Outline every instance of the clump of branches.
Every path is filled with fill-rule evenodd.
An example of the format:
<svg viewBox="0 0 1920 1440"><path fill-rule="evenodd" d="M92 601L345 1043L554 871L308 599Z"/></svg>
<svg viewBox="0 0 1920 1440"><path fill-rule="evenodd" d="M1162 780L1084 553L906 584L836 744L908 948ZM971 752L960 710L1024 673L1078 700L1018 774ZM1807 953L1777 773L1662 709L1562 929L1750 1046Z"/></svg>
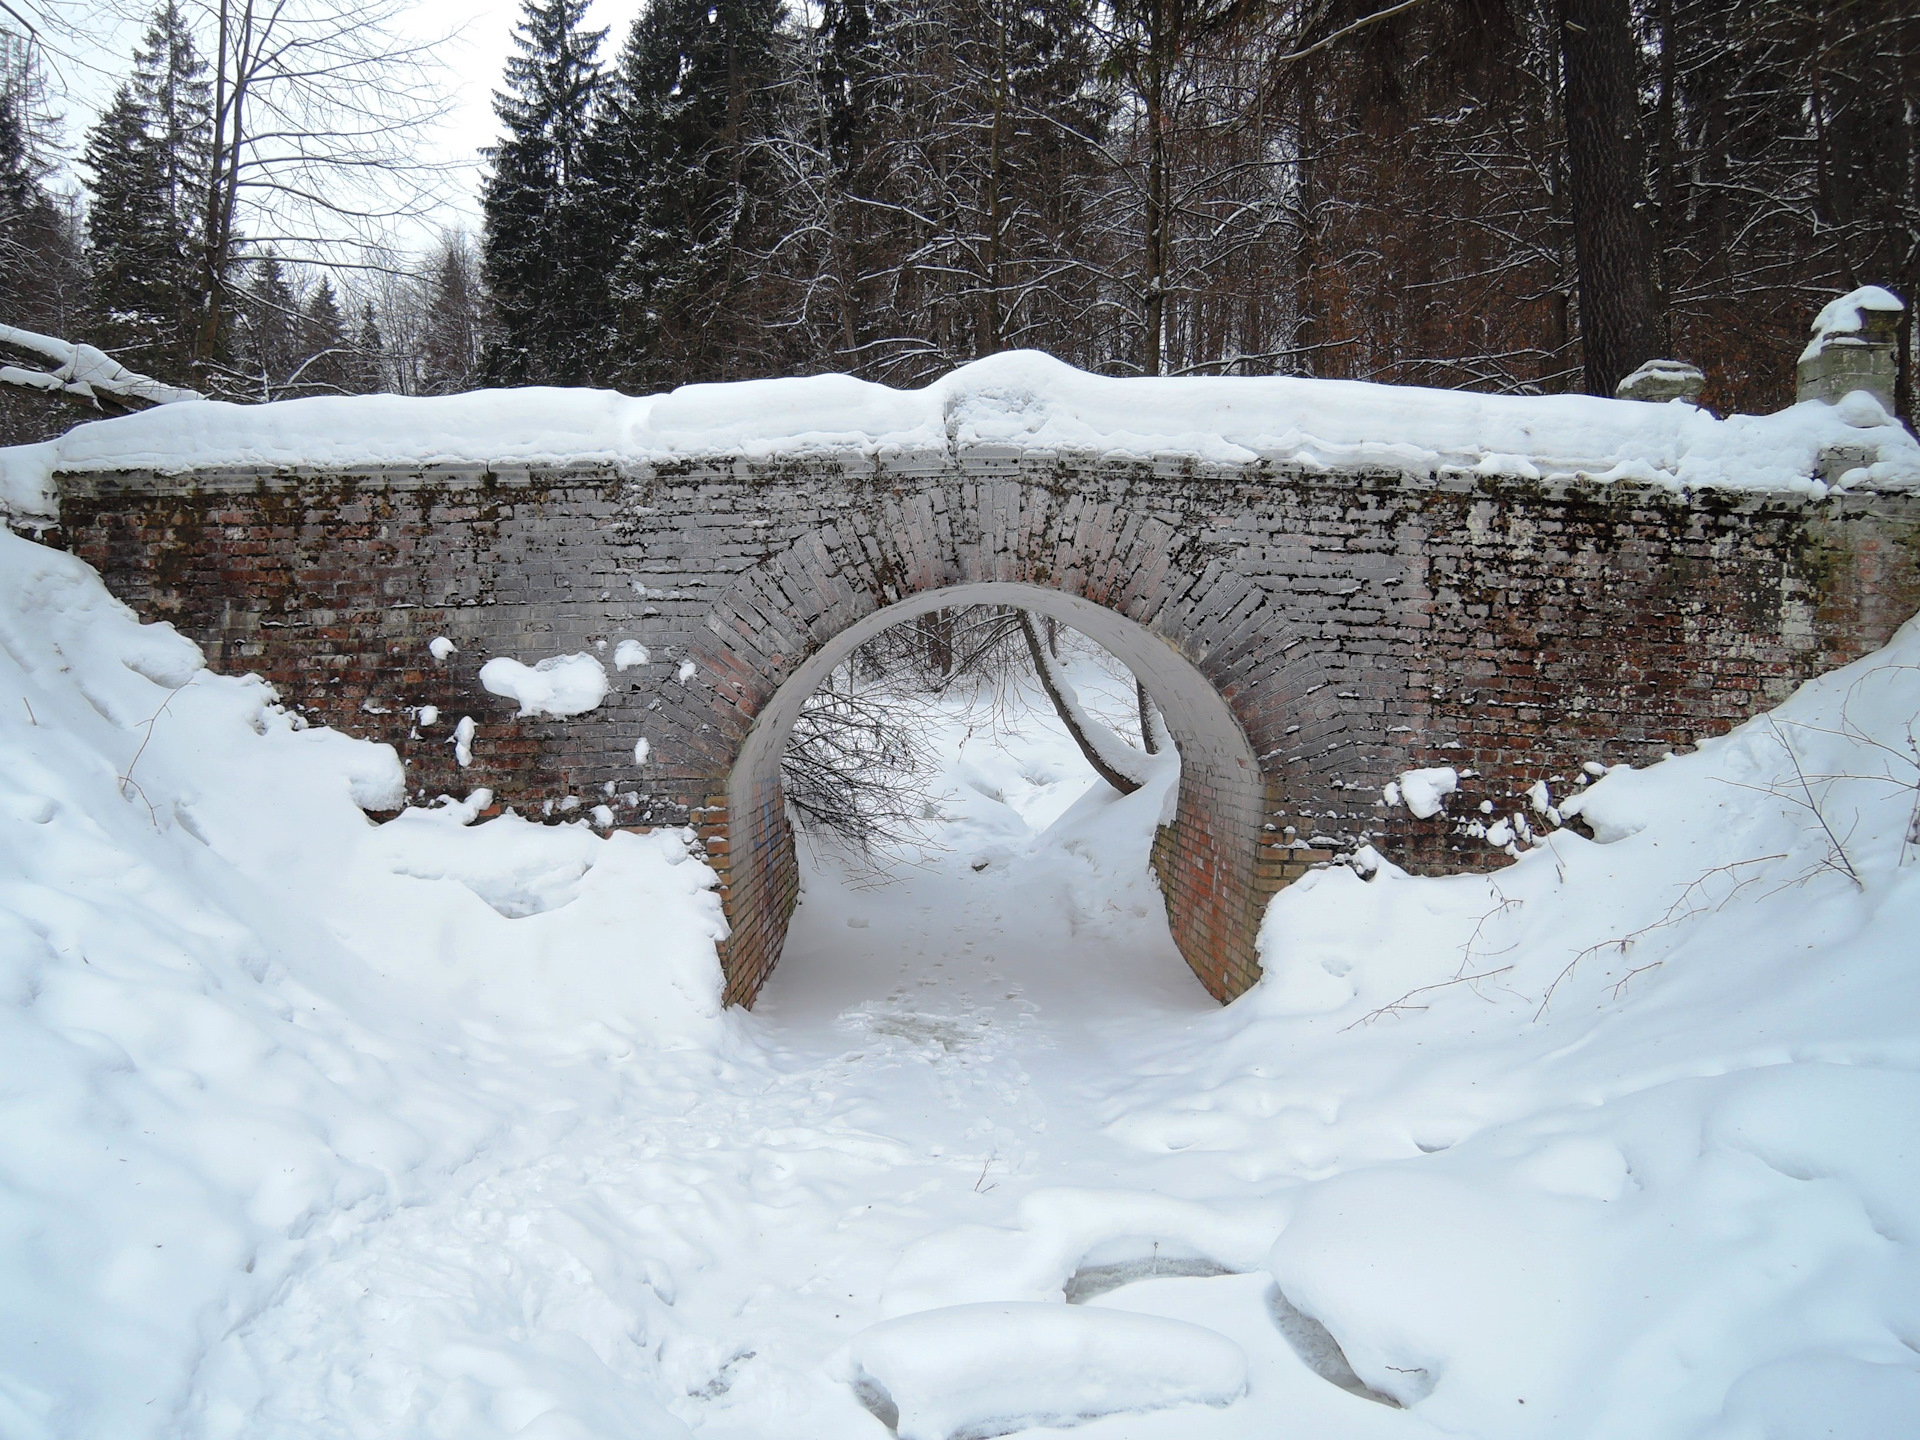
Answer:
<svg viewBox="0 0 1920 1440"><path fill-rule="evenodd" d="M1040 664L1056 672L1065 627L1015 608L983 605L933 611L889 628L860 646L802 706L782 761L783 788L801 828L835 839L862 854L921 840L929 813L923 795L936 761L926 741L935 702L957 689L991 687L996 724L1007 724L1012 685L1032 678ZM1125 793L1133 787L1111 762L1134 743L1125 735L1112 735L1103 749L1088 732L1104 727L1084 711L1071 689L1057 673L1043 688L1093 769ZM1143 688L1136 686L1148 753L1166 737Z"/></svg>
<svg viewBox="0 0 1920 1440"><path fill-rule="evenodd" d="M864 644L809 697L796 720L782 763L783 790L802 828L836 840L863 855L920 839L927 816L923 792L935 760L925 741L924 707L957 686L984 683L1000 686L1025 660L1018 611L994 606L972 606L931 612L887 629Z"/></svg>
<svg viewBox="0 0 1920 1440"><path fill-rule="evenodd" d="M804 829L835 838L863 854L877 845L899 844L914 839L924 818L922 779L932 760L923 738L924 728L913 723L906 699L892 690L862 689L850 665L834 672L807 701L797 717L782 760L782 784L787 801Z"/></svg>
<svg viewBox="0 0 1920 1440"><path fill-rule="evenodd" d="M880 633L859 648L850 662L856 673L866 679L892 678L896 683L934 697L959 685L987 682L997 685L1030 671L1021 626L1021 611L1004 606L978 605L931 611ZM1047 620L1047 633L1058 654L1058 626Z"/></svg>

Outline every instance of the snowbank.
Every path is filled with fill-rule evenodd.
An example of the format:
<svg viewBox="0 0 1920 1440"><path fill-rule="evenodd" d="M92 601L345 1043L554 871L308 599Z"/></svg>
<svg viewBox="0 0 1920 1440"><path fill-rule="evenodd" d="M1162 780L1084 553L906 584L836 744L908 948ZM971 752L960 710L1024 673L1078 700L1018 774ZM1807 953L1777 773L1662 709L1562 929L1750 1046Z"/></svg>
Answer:
<svg viewBox="0 0 1920 1440"><path fill-rule="evenodd" d="M1218 1054L1198 1062L1189 1086L1124 1116L1116 1131L1149 1153L1212 1151L1273 1187L1277 1236L1266 1266L1290 1302L1328 1328L1361 1378L1450 1434L1780 1437L1901 1434L1920 1410L1920 1107L1919 832L1920 621L1883 652L1806 686L1774 714L1645 771L1615 767L1579 798L1602 844L1561 830L1497 876L1418 880L1381 863L1370 881L1343 867L1317 872L1275 898L1261 935L1265 978L1221 1020Z"/></svg>
<svg viewBox="0 0 1920 1440"><path fill-rule="evenodd" d="M1041 1426L1069 1426L1114 1413L1137 1413L1189 1404L1227 1405L1246 1392L1247 1358L1235 1343L1199 1325L1155 1316L1052 1304L981 1304L932 1310L875 1325L857 1336L829 1365L836 1376L859 1389L874 1413L906 1440L948 1440L952 1437L998 1435Z"/></svg>
<svg viewBox="0 0 1920 1440"><path fill-rule="evenodd" d="M637 398L604 391L532 388L435 398L321 397L249 407L213 402L179 405L79 427L53 444L5 461L15 513L42 513L50 474L152 469L468 464L486 465L665 462L693 457L916 452L982 444L1142 458L1170 454L1232 464L1264 457L1322 467L1383 466L1425 474L1441 466L1523 478L1588 476L1690 487L1820 490L1819 455L1831 445L1865 446L1878 457L1851 474L1848 483L1892 487L1920 485L1920 446L1876 407L1854 412L1810 401L1771 416L1718 418L1682 402L1660 405L1577 396L1517 397L1300 378L1111 378L1084 373L1038 352L1010 352L969 364L917 391L901 391L839 375L683 387L668 394Z"/></svg>
<svg viewBox="0 0 1920 1440"><path fill-rule="evenodd" d="M352 1229L420 1204L477 1155L551 1141L555 1117L636 1103L620 1063L638 1044L665 1051L725 1047L714 939L723 930L709 872L677 834L597 838L583 825L539 827L508 819L468 828L460 805L372 827L360 807L397 804L403 776L392 750L300 724L258 679L212 676L195 647L164 625L143 626L74 558L0 533L0 1136L0 1433L21 1439L259 1434L233 1385L213 1398L193 1386L212 1349L244 1328ZM622 1387L634 1418L671 1424L645 1376Z"/></svg>

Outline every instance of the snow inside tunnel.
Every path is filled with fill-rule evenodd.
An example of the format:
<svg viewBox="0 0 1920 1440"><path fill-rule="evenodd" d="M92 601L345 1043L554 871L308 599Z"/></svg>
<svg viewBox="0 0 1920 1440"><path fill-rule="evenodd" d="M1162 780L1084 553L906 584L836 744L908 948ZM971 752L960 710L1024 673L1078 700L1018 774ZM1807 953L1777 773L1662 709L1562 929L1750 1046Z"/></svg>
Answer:
<svg viewBox="0 0 1920 1440"><path fill-rule="evenodd" d="M1228 704L1194 662L1147 628L1121 614L1069 593L1009 581L927 590L869 615L836 635L797 667L758 716L733 767L728 786L729 845L730 999L752 1001L783 952L788 914L802 889L802 864L781 782L781 764L806 701L864 645L894 627L931 613L971 606L1003 606L1050 619L1094 642L1145 688L1179 757L1178 774L1164 787L1130 796L1125 825L1143 853L1136 868L1153 907L1164 908L1173 947L1214 995L1227 999L1226 968L1243 952L1250 955L1259 916L1252 900L1252 879L1263 795L1257 759ZM1157 876L1147 874L1145 853L1160 826L1168 827L1157 852ZM1120 832L1111 820L1105 826L1106 839ZM1036 686L1027 709L1041 705Z"/></svg>
<svg viewBox="0 0 1920 1440"><path fill-rule="evenodd" d="M803 887L777 968L756 1009L788 1045L843 1044L845 1030L929 1043L970 1060L1010 1046L1027 1059L1036 1024L1052 1029L1051 1053L1108 1069L1115 1058L1101 1053L1109 1026L1205 1012L1213 1007L1168 933L1165 903L1151 871L1156 829L1173 812L1180 761L1157 714L1142 718L1134 673L1109 651L1065 625L1032 624L1073 727L1042 685L1016 610L983 608L929 612L884 632L832 673L799 714L783 767ZM1097 773L1072 729L1128 752L1106 760L1141 777L1127 794ZM1150 754L1141 742L1149 727L1162 747ZM823 754L832 764L819 770L806 763Z"/></svg>

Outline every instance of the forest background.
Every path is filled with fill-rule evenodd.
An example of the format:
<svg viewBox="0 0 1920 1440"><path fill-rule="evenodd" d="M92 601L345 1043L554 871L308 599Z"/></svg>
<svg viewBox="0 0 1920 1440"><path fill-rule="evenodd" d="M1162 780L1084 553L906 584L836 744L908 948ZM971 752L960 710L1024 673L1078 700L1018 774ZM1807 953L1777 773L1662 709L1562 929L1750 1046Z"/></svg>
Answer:
<svg viewBox="0 0 1920 1440"><path fill-rule="evenodd" d="M424 257L396 251L391 221L430 214L440 171L420 161L416 128L433 109L429 54L394 28L401 4L292 0L270 12L224 0L159 0L110 105L69 149L46 72L47 36L16 0L0 6L0 322L97 345L134 370L227 399L262 400L332 393L443 393L485 384L592 384L645 393L683 383L836 370L907 386L993 351L1030 346L1103 374L1307 374L1516 393L1611 390L1621 375L1656 354L1699 364L1715 409L1768 411L1792 400L1792 364L1817 305L1862 283L1920 292L1920 15L1907 0L815 0L652 0L617 47L584 26L585 0L528 0L495 104L500 137L486 153L479 236L448 231ZM0 402L0 441L33 439L85 416L20 396ZM1899 409L1913 416L1910 310L1900 333Z"/></svg>

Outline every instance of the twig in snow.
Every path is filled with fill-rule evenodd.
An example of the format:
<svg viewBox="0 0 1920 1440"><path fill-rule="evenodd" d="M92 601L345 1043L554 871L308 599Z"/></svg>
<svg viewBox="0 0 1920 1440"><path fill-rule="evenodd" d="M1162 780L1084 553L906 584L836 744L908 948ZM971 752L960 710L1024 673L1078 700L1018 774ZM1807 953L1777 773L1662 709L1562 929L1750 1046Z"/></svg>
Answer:
<svg viewBox="0 0 1920 1440"><path fill-rule="evenodd" d="M1458 975L1451 979L1416 988L1407 992L1396 1000L1375 1010L1343 1027L1341 1033L1370 1023L1377 1019L1410 1011L1426 1011L1430 1006L1407 1004L1414 996L1450 987L1457 984L1469 984L1507 973L1513 969L1512 964L1472 975Z"/></svg>
<svg viewBox="0 0 1920 1440"><path fill-rule="evenodd" d="M1716 874L1734 874L1743 868L1786 858L1784 852L1712 867L1688 883L1662 918L1625 935L1596 943L1578 952L1548 986L1532 1018L1537 1021L1542 1017L1559 985L1566 980L1583 960L1602 951L1615 948L1623 955L1640 939L1652 932L1679 923L1696 915L1718 910L1747 885L1759 881L1759 875L1738 879L1719 900L1709 904L1698 903L1696 893ZM1631 972L1627 978L1655 966L1649 964Z"/></svg>
<svg viewBox="0 0 1920 1440"><path fill-rule="evenodd" d="M1841 838L1834 831L1813 791L1796 751L1773 717L1768 716L1769 729L1779 741L1791 761L1802 796L1800 801L1813 815L1829 841L1830 852L1825 864L1844 873L1859 888L1865 888Z"/></svg>
<svg viewBox="0 0 1920 1440"><path fill-rule="evenodd" d="M993 1185L983 1185L989 1168L993 1160L997 1158L997 1150L994 1150L983 1162L982 1169L974 1187L974 1193L984 1194L997 1187L997 1182Z"/></svg>
<svg viewBox="0 0 1920 1440"><path fill-rule="evenodd" d="M1648 964L1634 968L1613 985L1610 994L1612 999L1618 1000L1625 988L1633 978L1640 974L1663 965L1664 960L1656 960Z"/></svg>
<svg viewBox="0 0 1920 1440"><path fill-rule="evenodd" d="M192 683L191 679L172 690L166 698L144 724L146 732L125 773L119 776L118 780L123 798L130 798L126 787L131 786L149 808L150 816L157 827L157 813L141 787L131 777L151 739L154 727L178 693Z"/></svg>
<svg viewBox="0 0 1920 1440"><path fill-rule="evenodd" d="M1508 911L1524 904L1524 900L1506 897L1497 884L1490 881L1489 886L1498 903L1479 917L1474 929L1463 947L1462 959L1455 978L1460 978L1471 964L1475 945L1479 940L1487 923ZM1487 957L1508 953L1518 945L1517 940L1502 949L1486 952Z"/></svg>
<svg viewBox="0 0 1920 1440"><path fill-rule="evenodd" d="M1818 802L1825 802L1824 790L1839 780L1858 780L1887 785L1912 796L1899 862L1904 866L1910 855L1920 854L1920 716L1909 717L1904 728L1904 747L1893 745L1871 734L1852 716L1852 704L1859 690L1868 681L1888 672L1920 672L1920 666L1888 664L1876 666L1856 679L1841 702L1839 727L1818 726L1796 721L1784 722L1791 727L1844 740L1857 747L1879 751L1907 773L1899 775L1885 759L1879 773L1845 772L1807 776L1800 769L1797 756L1780 733L1779 723L1769 720L1794 762L1801 782L1802 796L1783 794L1778 786L1740 786L1760 790L1812 810L1833 838L1811 788L1816 782L1824 788ZM1852 864L1843 845L1836 847L1836 856ZM1825 868L1843 869L1830 858Z"/></svg>

